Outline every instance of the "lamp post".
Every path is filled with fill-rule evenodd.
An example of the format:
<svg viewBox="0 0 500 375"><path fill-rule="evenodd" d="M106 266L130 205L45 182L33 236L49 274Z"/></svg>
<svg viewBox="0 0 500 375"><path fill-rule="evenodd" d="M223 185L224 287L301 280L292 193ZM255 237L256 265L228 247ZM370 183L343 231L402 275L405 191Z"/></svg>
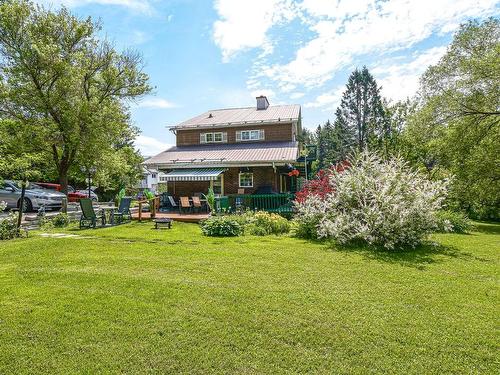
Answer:
<svg viewBox="0 0 500 375"><path fill-rule="evenodd" d="M91 167L83 167L81 168L82 172L87 174L88 182L88 198L91 199L91 183L92 175L95 174L96 170L97 169L93 166L89 166Z"/></svg>

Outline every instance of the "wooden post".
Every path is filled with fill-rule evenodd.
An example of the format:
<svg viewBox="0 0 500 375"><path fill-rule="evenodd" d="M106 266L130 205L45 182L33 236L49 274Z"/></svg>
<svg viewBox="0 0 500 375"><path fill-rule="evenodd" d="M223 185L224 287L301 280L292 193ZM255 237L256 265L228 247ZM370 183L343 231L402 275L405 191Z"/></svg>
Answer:
<svg viewBox="0 0 500 375"><path fill-rule="evenodd" d="M66 214L67 214L68 206L68 200L67 198L63 198L62 201L62 212Z"/></svg>
<svg viewBox="0 0 500 375"><path fill-rule="evenodd" d="M150 209L150 216L153 220L156 216L156 197L149 201Z"/></svg>
<svg viewBox="0 0 500 375"><path fill-rule="evenodd" d="M139 203L139 207L138 220L140 223L142 220L142 201L137 202Z"/></svg>

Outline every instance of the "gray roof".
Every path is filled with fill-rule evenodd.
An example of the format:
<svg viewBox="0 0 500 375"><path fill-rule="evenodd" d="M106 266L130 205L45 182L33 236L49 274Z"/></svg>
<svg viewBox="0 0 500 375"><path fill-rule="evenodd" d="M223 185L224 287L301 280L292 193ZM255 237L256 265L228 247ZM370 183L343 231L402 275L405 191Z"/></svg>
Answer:
<svg viewBox="0 0 500 375"><path fill-rule="evenodd" d="M266 123L274 123L284 121L297 121L300 116L300 105L278 105L270 106L264 110L259 110L255 107L220 109L208 111L200 115L185 121L175 126L170 129L184 129L204 127L211 127L233 125L248 125Z"/></svg>
<svg viewBox="0 0 500 375"><path fill-rule="evenodd" d="M273 163L277 165L294 162L298 156L298 142L267 142L265 143L225 144L182 146L175 146L151 158L143 163L147 166L155 166L171 168L190 168L202 166L223 166L248 164L260 165L265 164L269 165Z"/></svg>

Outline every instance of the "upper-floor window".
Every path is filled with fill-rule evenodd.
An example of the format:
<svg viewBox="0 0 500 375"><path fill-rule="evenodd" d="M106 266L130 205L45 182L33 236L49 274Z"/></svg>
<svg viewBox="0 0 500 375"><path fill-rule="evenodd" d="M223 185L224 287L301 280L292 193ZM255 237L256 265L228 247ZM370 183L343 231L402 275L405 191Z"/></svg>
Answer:
<svg viewBox="0 0 500 375"><path fill-rule="evenodd" d="M201 133L200 136L200 143L226 143L227 141L227 132L211 132L209 133Z"/></svg>
<svg viewBox="0 0 500 375"><path fill-rule="evenodd" d="M247 141L264 140L265 138L264 130L245 130L241 131L237 131L236 134L236 141Z"/></svg>

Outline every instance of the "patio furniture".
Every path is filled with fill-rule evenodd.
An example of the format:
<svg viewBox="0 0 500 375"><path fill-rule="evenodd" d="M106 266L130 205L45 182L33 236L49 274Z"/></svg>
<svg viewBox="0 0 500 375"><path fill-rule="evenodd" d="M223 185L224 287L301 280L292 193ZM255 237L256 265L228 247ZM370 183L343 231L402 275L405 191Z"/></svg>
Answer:
<svg viewBox="0 0 500 375"><path fill-rule="evenodd" d="M178 205L175 201L173 197L169 195L168 198L169 201L172 208L173 209L177 208L178 206Z"/></svg>
<svg viewBox="0 0 500 375"><path fill-rule="evenodd" d="M113 204L112 206L105 207L101 207L100 209L104 219L104 223L108 223L111 225L115 225L114 212L116 210L116 206L115 208Z"/></svg>
<svg viewBox="0 0 500 375"><path fill-rule="evenodd" d="M189 200L189 197L180 197L180 211L181 213L186 211L186 209L189 213L192 209L192 206Z"/></svg>
<svg viewBox="0 0 500 375"><path fill-rule="evenodd" d="M172 219L166 218L162 218L164 219L158 219L154 220L155 224L155 229L161 229L162 227L164 228L171 229Z"/></svg>
<svg viewBox="0 0 500 375"><path fill-rule="evenodd" d="M81 230L84 227L95 228L97 220L100 219L103 227L105 224L105 217L102 213L98 215L95 212L93 208L92 200L88 198L82 198L80 201L80 205L82 213L80 220L80 224L79 226Z"/></svg>
<svg viewBox="0 0 500 375"><path fill-rule="evenodd" d="M120 203L118 209L115 209L112 214L117 220L120 223L124 222L124 220L131 221L131 215L130 208L132 200L132 198L130 197L123 197L120 201Z"/></svg>
<svg viewBox="0 0 500 375"><path fill-rule="evenodd" d="M200 198L197 196L193 196L192 199L193 206L193 210L200 212L203 206L202 205Z"/></svg>

